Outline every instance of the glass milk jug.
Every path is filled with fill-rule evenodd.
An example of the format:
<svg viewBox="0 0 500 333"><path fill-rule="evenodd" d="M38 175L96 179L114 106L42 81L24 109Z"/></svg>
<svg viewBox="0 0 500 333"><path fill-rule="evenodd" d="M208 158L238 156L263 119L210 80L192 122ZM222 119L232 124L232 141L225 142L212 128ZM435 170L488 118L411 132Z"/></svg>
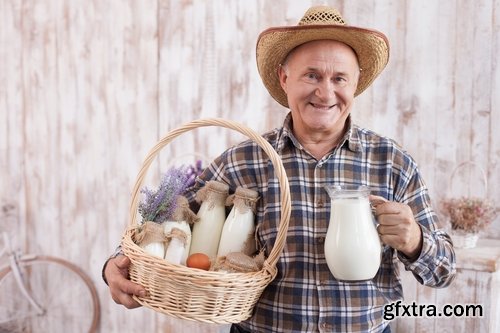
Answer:
<svg viewBox="0 0 500 333"><path fill-rule="evenodd" d="M326 186L325 188L331 199L331 206L330 219L324 246L326 260L329 268L335 278L344 281L359 281L372 279L376 274L379 268L381 260L381 245L374 219L372 215L369 199L370 189L365 186Z"/></svg>

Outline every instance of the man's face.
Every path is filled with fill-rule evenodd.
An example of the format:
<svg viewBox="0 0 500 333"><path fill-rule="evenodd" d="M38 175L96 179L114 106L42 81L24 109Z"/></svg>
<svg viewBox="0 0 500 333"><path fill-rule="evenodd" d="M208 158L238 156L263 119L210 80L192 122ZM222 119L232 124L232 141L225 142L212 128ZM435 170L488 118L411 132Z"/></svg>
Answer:
<svg viewBox="0 0 500 333"><path fill-rule="evenodd" d="M280 83L287 95L288 102L292 113L294 133L298 131L302 136L343 131L345 122L350 112L359 77L359 68L356 55L350 47L342 43L329 40L321 40L306 43L298 47L289 54L285 63L279 70Z"/></svg>

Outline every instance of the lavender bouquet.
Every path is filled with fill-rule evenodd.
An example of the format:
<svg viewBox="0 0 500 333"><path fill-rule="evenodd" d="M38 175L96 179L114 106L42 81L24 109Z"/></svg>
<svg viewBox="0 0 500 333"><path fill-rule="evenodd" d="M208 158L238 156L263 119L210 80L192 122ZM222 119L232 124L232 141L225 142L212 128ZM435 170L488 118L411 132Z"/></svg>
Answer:
<svg viewBox="0 0 500 333"><path fill-rule="evenodd" d="M156 190L151 190L146 187L141 190L145 197L143 201L139 203L138 210L141 216L143 222L150 221L158 223L163 223L171 218L176 208L176 197L183 194L188 188L194 185L196 177L203 171L201 161L197 161L194 166L171 167L162 177L160 184Z"/></svg>

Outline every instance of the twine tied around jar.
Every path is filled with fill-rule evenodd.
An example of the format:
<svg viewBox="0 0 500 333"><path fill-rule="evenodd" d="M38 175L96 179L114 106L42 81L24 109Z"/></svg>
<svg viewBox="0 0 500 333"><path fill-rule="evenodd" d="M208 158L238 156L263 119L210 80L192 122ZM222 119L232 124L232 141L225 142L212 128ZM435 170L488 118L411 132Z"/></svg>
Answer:
<svg viewBox="0 0 500 333"><path fill-rule="evenodd" d="M189 204L189 203L186 197L182 196L178 196L176 201L177 205L177 207L172 216L173 221L184 221L190 225L191 225L199 221L200 218L190 209Z"/></svg>
<svg viewBox="0 0 500 333"><path fill-rule="evenodd" d="M172 228L169 234L165 236L167 243L170 243L171 239L178 239L182 244L184 246L186 245L188 236L184 231L178 228L174 227L175 228Z"/></svg>
<svg viewBox="0 0 500 333"><path fill-rule="evenodd" d="M220 271L224 271L230 273L242 273L259 271L262 267L262 261L258 259L249 256L241 252L230 252L226 256L218 257L214 265L213 270Z"/></svg>
<svg viewBox="0 0 500 333"><path fill-rule="evenodd" d="M152 243L165 243L165 236L163 230L163 226L155 222L147 221L141 225L137 227L138 231L135 236L135 242L140 246L145 246Z"/></svg>
<svg viewBox="0 0 500 333"><path fill-rule="evenodd" d="M206 182L205 186L198 190L196 194L196 201L199 203L204 202L208 202L208 208L213 209L216 205L220 205L225 206L225 201L228 195L229 186L224 183L213 180Z"/></svg>
<svg viewBox="0 0 500 333"><path fill-rule="evenodd" d="M241 213L245 213L250 209L255 215L256 211L256 205L259 199L258 192L253 190L241 187L238 187L235 193L228 196L226 200L226 206L234 205Z"/></svg>

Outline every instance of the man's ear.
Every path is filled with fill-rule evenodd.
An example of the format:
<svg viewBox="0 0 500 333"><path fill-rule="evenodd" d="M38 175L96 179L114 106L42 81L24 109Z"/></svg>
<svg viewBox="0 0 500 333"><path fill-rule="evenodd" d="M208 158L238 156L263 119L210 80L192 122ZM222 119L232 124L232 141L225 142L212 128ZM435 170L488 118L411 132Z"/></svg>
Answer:
<svg viewBox="0 0 500 333"><path fill-rule="evenodd" d="M286 71L284 67L285 66L279 65L277 71L277 76L278 74L280 84L283 90L287 93L287 87L286 83L287 77Z"/></svg>

